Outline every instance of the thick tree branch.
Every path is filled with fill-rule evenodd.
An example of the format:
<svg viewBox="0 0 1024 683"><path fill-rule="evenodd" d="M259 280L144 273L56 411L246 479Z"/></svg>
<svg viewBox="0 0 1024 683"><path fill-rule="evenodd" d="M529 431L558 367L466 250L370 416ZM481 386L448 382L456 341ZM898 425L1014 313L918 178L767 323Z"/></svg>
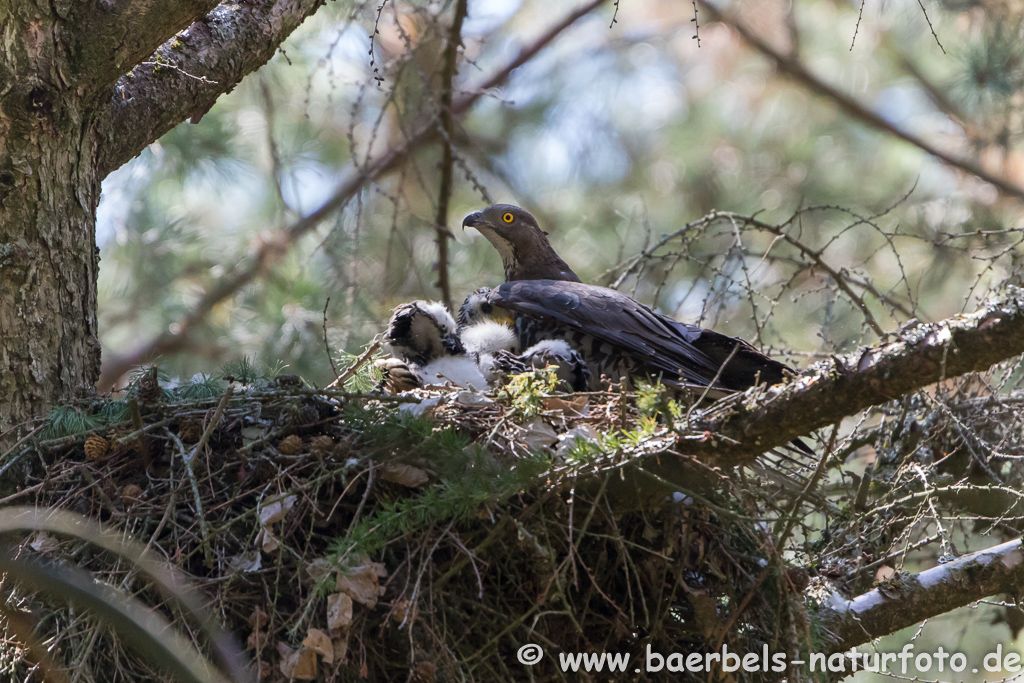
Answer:
<svg viewBox="0 0 1024 683"><path fill-rule="evenodd" d="M853 98L837 89L809 71L803 63L795 56L781 53L745 25L741 20L706 0L700 0L700 5L708 11L712 18L733 28L752 47L775 62L778 69L796 80L812 92L830 100L847 114L878 130L889 134L914 146L948 164L993 185L1008 196L1024 199L1024 188L1005 178L990 173L972 159L941 150L925 140L891 123Z"/></svg>
<svg viewBox="0 0 1024 683"><path fill-rule="evenodd" d="M62 36L75 54L71 61L80 81L90 84L96 92L107 88L118 78L149 56L162 44L216 7L220 0L110 0L106 2L76 3L79 21L65 21L62 25L74 33Z"/></svg>
<svg viewBox="0 0 1024 683"><path fill-rule="evenodd" d="M881 636L893 633L924 620L966 605L989 596L1002 593L1019 594L1024 582L1024 555L1021 548L1021 538L959 558L913 575L898 575L878 588L850 600L843 600L837 596L830 604L819 606L819 612L828 640L823 649L830 653L843 652Z"/></svg>
<svg viewBox="0 0 1024 683"><path fill-rule="evenodd" d="M201 299L199 303L176 327L175 332L166 332L121 358L106 358L98 386L106 391L129 369L152 357L177 352L185 346L192 331L203 322L215 305L231 296L269 269L284 255L294 242L348 202L362 187L397 167L410 155L438 137L437 123L429 122L402 143L387 149L376 158L357 165L349 164L347 178L320 208L294 223L271 239L264 241L244 264L215 283ZM569 14L531 44L525 47L506 66L453 102L451 108L452 116L462 115L490 89L498 86L517 68L526 62L575 22L608 0L593 0Z"/></svg>
<svg viewBox="0 0 1024 683"><path fill-rule="evenodd" d="M113 87L106 108L98 114L96 128L99 139L99 167L102 178L141 152L145 147L186 118L197 120L211 108L218 97L234 88L243 77L266 63L289 34L323 4L323 0L277 0L277 2L232 4L218 7L162 46L148 59L121 78Z"/></svg>
<svg viewBox="0 0 1024 683"><path fill-rule="evenodd" d="M706 431L705 435L680 438L679 450L699 458L712 458L724 466L750 462L760 454L873 405L881 404L938 381L974 371L983 371L996 363L1024 353L1024 291L1015 289L1006 297L992 302L974 313L931 324L920 324L901 329L898 341L867 348L858 353L816 364L793 382L764 389L753 389L744 394L721 400L690 423L697 429Z"/></svg>

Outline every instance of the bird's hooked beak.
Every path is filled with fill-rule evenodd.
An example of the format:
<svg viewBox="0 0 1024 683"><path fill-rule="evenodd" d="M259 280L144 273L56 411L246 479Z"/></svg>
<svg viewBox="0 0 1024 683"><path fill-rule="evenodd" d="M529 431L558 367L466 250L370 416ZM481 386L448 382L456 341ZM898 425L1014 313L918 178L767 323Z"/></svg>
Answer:
<svg viewBox="0 0 1024 683"><path fill-rule="evenodd" d="M463 230L467 227L477 227L486 223L481 211L469 215L465 218L462 224Z"/></svg>

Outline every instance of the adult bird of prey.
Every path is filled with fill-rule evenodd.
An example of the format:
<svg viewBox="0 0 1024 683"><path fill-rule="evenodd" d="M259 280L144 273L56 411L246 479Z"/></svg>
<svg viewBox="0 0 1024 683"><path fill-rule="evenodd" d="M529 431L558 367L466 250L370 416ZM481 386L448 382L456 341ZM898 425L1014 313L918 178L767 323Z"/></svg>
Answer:
<svg viewBox="0 0 1024 683"><path fill-rule="evenodd" d="M708 398L716 398L763 383L774 384L794 374L788 366L765 355L743 340L668 318L616 290L575 282L548 280L510 281L494 289L475 293L477 304L490 311L489 315L514 317L521 346L529 348L545 340L563 340L580 353L588 366L590 389L602 389L602 376L613 383L633 384L636 379L656 379L668 385L692 389L699 396L706 392Z"/></svg>
<svg viewBox="0 0 1024 683"><path fill-rule="evenodd" d="M521 208L501 203L466 217L462 226L476 228L495 246L503 261L506 283L488 292L476 291L473 309L489 317L505 315L514 319L521 347L527 348L545 339L564 339L582 354L589 367L591 388L600 389L602 376L615 383L650 377L675 386L707 389L707 397L715 398L762 383L774 384L795 373L784 364L766 356L745 341L666 317L616 290L581 283L568 265L557 255L533 217Z"/></svg>

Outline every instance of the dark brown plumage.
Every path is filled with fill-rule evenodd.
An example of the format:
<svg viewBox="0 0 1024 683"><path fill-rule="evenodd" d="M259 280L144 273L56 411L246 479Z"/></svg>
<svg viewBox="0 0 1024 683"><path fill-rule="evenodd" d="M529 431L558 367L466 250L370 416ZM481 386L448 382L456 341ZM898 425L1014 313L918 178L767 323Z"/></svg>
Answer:
<svg viewBox="0 0 1024 683"><path fill-rule="evenodd" d="M584 284L556 253L530 214L512 205L496 205L466 217L463 226L477 227L500 252L507 282L494 290L477 290L467 299L459 318L471 319L473 312L486 316L512 314L522 349L548 339L563 339L581 355L589 370L589 383L592 389L609 380L629 386L639 378L654 379L713 399L764 383L773 385L796 374L790 367L763 354L746 341L663 316L617 290ZM812 455L813 451L798 439L785 448Z"/></svg>
<svg viewBox="0 0 1024 683"><path fill-rule="evenodd" d="M463 227L473 227L480 231L497 250L502 258L506 281L544 279L580 282L579 278L557 254L549 243L546 232L542 231L533 216L521 208L506 204L498 204L466 217L463 222Z"/></svg>
<svg viewBox="0 0 1024 683"><path fill-rule="evenodd" d="M484 300L494 309L511 312L515 316L522 346L528 347L544 339L565 339L584 355L594 381L603 375L615 382L643 377L659 379L663 382L694 387L713 387L712 397L746 389L759 383L776 384L794 373L786 365L768 357L743 340L668 318L616 290L575 282L544 280L508 282L489 292Z"/></svg>

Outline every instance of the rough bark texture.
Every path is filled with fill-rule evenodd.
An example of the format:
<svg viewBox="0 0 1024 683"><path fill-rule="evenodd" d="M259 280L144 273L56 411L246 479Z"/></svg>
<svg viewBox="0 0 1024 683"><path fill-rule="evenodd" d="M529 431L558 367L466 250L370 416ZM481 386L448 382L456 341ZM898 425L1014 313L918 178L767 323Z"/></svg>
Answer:
<svg viewBox="0 0 1024 683"><path fill-rule="evenodd" d="M167 42L103 94L104 101L96 122L102 152L97 162L104 175L121 166L174 126L187 119L197 120L211 108L219 96L233 89L242 78L268 61L286 37L323 4L323 0L279 0L260 4L225 4L218 7Z"/></svg>
<svg viewBox="0 0 1024 683"><path fill-rule="evenodd" d="M0 433L77 387L95 382L99 359L96 323L96 281L98 261L95 251L94 228L101 179L95 170L95 138L88 133L89 123L69 73L67 47L59 41L58 16L34 3L21 3L0 12L0 148L0 379Z"/></svg>
<svg viewBox="0 0 1024 683"><path fill-rule="evenodd" d="M825 649L829 652L844 652L855 646L869 642L880 635L893 633L924 620L966 605L989 596L1002 593L1017 595L1024 584L1024 559L1019 538L966 556L913 575L899 574L875 589L848 601L835 597L831 603L819 607L819 615L829 639Z"/></svg>
<svg viewBox="0 0 1024 683"><path fill-rule="evenodd" d="M994 364L1024 353L1024 291L1017 290L971 314L948 319L939 323L918 325L900 330L897 341L864 349L860 352L815 365L794 381L764 390L751 390L730 400L722 400L691 425L705 433L699 436L680 439L679 450L702 459L711 458L723 465L734 465L752 461L759 455L871 406L881 404L938 381L974 371L984 371Z"/></svg>
<svg viewBox="0 0 1024 683"><path fill-rule="evenodd" d="M95 214L103 177L142 151L151 142L185 118L201 116L224 93L273 56L280 43L322 4L323 0L291 0L219 6L212 0L99 0L95 2L0 3L0 447L18 437L12 428L82 386L93 386L98 376L100 356L96 325L96 288L98 261L95 244Z"/></svg>

